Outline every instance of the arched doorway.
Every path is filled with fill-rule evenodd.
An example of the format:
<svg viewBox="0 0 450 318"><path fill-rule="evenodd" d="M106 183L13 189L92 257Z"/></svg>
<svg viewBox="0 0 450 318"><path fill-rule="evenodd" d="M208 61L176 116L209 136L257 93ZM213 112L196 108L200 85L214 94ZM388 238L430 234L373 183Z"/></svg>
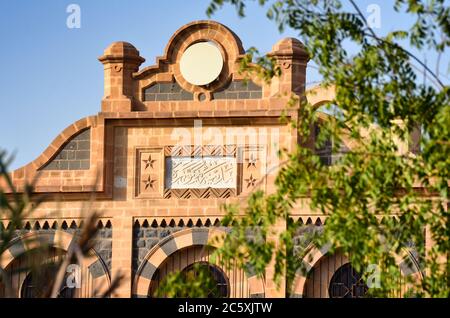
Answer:
<svg viewBox="0 0 450 318"><path fill-rule="evenodd" d="M232 264L228 264L222 268L220 258L214 264L211 259L211 255L215 248L219 248L221 239L226 232L216 229L198 228L179 231L167 237L148 252L144 260L138 269L135 276L133 286L133 297L138 298L154 297L155 292L159 287L162 281L167 274L172 272L181 272L193 264L211 264L211 275L216 278L217 285L223 284L223 280L227 281L226 285L228 298L264 297L264 281L255 275L249 277L243 270ZM216 275L221 272L224 276L224 280ZM223 291L225 286L221 286Z"/></svg>
<svg viewBox="0 0 450 318"><path fill-rule="evenodd" d="M52 286L48 284L52 282L57 275L58 267L52 264L48 264L48 265L40 269L38 273L29 272L26 276L22 284L20 292L20 298L43 298L48 297L48 293L51 292L48 288ZM68 272L63 279L63 283L58 292L57 298L75 298L78 296L77 289L70 286L68 286L67 282L69 278Z"/></svg>
<svg viewBox="0 0 450 318"><path fill-rule="evenodd" d="M51 293L50 286L53 286L53 282L60 263L66 256L67 252L75 237L71 234L61 231L54 231L50 233L31 232L14 240L5 252L2 259L4 272L6 277L0 285L0 297L29 298L49 297ZM76 266L72 268L68 268L59 291L58 297L75 297L86 298L103 296L110 286L110 281L108 269L92 248L85 256L81 265L71 264ZM70 269L75 269L79 275L79 282L72 290L68 290L67 279L74 272Z"/></svg>
<svg viewBox="0 0 450 318"><path fill-rule="evenodd" d="M200 275L207 275L210 277L206 277L211 284L208 288L208 297L213 298L222 298L229 297L231 293L230 279L244 282L244 274L242 270L234 269L223 269L217 264L211 263L210 257L214 250L212 247L196 245L185 248L177 251L167 258L156 270L152 280L149 293L149 297L163 296L157 293L164 283L167 276L171 273L180 272L183 279L194 279ZM233 290L233 293L238 294L234 297L242 297L246 295L244 291L241 287L239 291ZM177 296L180 297L188 297L184 293Z"/></svg>
<svg viewBox="0 0 450 318"><path fill-rule="evenodd" d="M337 269L333 275L330 281L329 288L329 298L359 298L363 297L367 292L368 288L366 284L359 273L352 267L350 263L346 263Z"/></svg>
<svg viewBox="0 0 450 318"><path fill-rule="evenodd" d="M208 298L228 298L230 291L228 278L224 272L218 266L205 262L197 262L185 268L182 272L183 276L187 277L191 277L194 279L199 276L201 271L206 272L210 279L213 283L211 287L208 291Z"/></svg>
<svg viewBox="0 0 450 318"><path fill-rule="evenodd" d="M334 254L325 254L317 261L312 264L314 264L308 273L304 283L302 296L308 298L359 298L364 297L369 289L361 274L354 269L346 256L338 252ZM409 287L406 276L412 275L410 279L418 280L421 279L421 273L413 258L409 253L405 253L403 260L399 257L398 264L402 274L398 279L399 288L391 297L403 297L408 294Z"/></svg>
<svg viewBox="0 0 450 318"><path fill-rule="evenodd" d="M6 279L9 283L10 296L25 298L43 298L50 297L51 291L58 269L58 265L66 255L66 251L59 248L51 247L46 247L26 255L21 255L13 259L7 267L5 271L7 276ZM76 291L72 289L70 298L75 297ZM63 284L61 290L65 289ZM3 285L4 290L7 285ZM6 289L2 292L6 294Z"/></svg>
<svg viewBox="0 0 450 318"><path fill-rule="evenodd" d="M329 290L330 292L330 284L334 275L341 267L349 262L347 257L340 253L337 253L333 255L326 255L322 257L313 267L308 274L304 288L303 297L308 298L326 298L330 297ZM340 276L335 276L333 280L337 283L339 282Z"/></svg>

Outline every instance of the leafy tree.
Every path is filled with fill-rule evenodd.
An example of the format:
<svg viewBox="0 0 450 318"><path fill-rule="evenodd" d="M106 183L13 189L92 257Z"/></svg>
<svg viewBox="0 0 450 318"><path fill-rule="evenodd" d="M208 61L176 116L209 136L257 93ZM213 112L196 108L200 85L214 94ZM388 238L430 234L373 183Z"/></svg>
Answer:
<svg viewBox="0 0 450 318"><path fill-rule="evenodd" d="M410 29L393 31L384 36L377 35L367 22L355 1L323 0L282 0L276 1L258 0L259 4L267 7L267 17L276 23L280 30L288 27L298 31L312 60L317 64L325 87L333 85L336 99L324 106L330 111L335 110L335 115L319 120L317 108L293 95L290 104L299 106L299 121L292 123L303 141L311 140L312 125L320 125L320 132L313 148L301 143L294 152L280 154L288 161L280 169L276 180L276 193L255 192L244 206L226 206L227 215L222 223L232 229L216 252L224 263L234 260L243 268L264 277L266 268L272 261L275 266L275 278L279 285L283 283L282 277L287 277L286 287L289 293L295 272L303 270L301 260L307 254L309 243L319 246L330 243L332 252L340 251L349 257L353 267L367 279L373 273L365 270L371 264L376 264L380 272L380 286L368 289L371 296L389 296L398 295L400 271L396 258L406 244L414 245L420 257L420 265L425 275L422 281L410 280L407 294L422 297L450 297L449 241L450 217L447 207L450 160L450 89L442 80L439 67L435 73L409 49L443 55L450 45L450 7L443 1L396 0L393 6L397 14L408 14L414 22ZM300 204L308 204L312 210L322 212L327 218L322 231L312 231L300 250L294 250L294 235L303 227L292 220L291 213ZM242 72L255 72L268 81L278 74L276 61L263 57L255 57L256 50L252 49L241 64ZM213 0L206 11L210 16L226 3L236 7L239 16L244 17L247 0ZM315 150L321 148L328 140L332 140L332 154L338 158L334 165L323 164ZM411 136L421 131L419 144L410 151L404 151L398 144L412 144ZM343 133L355 146L346 153L341 153ZM286 230L274 233L274 225L286 222ZM433 243L429 250L424 247L425 234ZM421 81L418 70L423 70L429 80ZM182 286L183 282L174 279L171 286ZM250 231L255 234L251 240L246 233ZM357 49L348 50L348 42Z"/></svg>

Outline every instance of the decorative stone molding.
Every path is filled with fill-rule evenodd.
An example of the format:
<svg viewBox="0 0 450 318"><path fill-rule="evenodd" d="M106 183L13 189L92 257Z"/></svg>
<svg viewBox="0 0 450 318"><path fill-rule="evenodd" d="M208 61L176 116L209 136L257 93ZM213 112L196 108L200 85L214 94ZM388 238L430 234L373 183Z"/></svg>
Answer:
<svg viewBox="0 0 450 318"><path fill-rule="evenodd" d="M217 198L226 199L232 197L236 195L236 190L232 189L218 189L209 188L205 189L166 189L164 193L164 198L167 199L173 198L186 199L198 198L202 199Z"/></svg>
<svg viewBox="0 0 450 318"><path fill-rule="evenodd" d="M157 227L166 228L173 228L177 227L181 228L185 227L189 228L196 227L221 227L221 217L198 217L192 218L185 216L187 217L159 217L155 218L143 217L138 217L134 218L134 226L142 227L147 228L159 228Z"/></svg>
<svg viewBox="0 0 450 318"><path fill-rule="evenodd" d="M141 88L149 86L155 75L163 73L172 73L177 83L184 89L191 92L214 91L221 88L228 83L234 71L237 70L237 62L243 55L245 51L240 40L232 31L222 24L212 21L205 20L203 21L196 21L186 25L176 31L169 41L163 56L157 59L157 64L153 66L147 67L133 74L135 80L139 80ZM205 86L197 86L191 84L183 78L180 69L180 63L181 57L186 49L193 44L199 42L213 42L221 52L224 59L224 63L222 71L217 80Z"/></svg>
<svg viewBox="0 0 450 318"><path fill-rule="evenodd" d="M27 219L23 220L22 227L15 229L18 230L38 230L42 229L65 230L69 228L77 229L82 227L83 225L84 218L69 218L58 218L60 219L52 218L42 218L35 220L29 220ZM99 218L97 225L98 228L111 228L111 223L108 218ZM0 220L0 227L9 228L12 224L10 220Z"/></svg>
<svg viewBox="0 0 450 318"><path fill-rule="evenodd" d="M206 145L202 146L166 146L162 148L136 148L135 187L135 198L163 198L167 199L176 198L182 199L199 198L205 199L214 198L220 198L225 199L242 194L247 194L261 185L264 180L266 165L265 147L259 146L249 146L239 147L235 145Z"/></svg>
<svg viewBox="0 0 450 318"><path fill-rule="evenodd" d="M141 198L162 197L164 189L164 179L163 175L164 171L164 163L163 148L138 148L136 151L136 182L135 186L137 198Z"/></svg>
<svg viewBox="0 0 450 318"><path fill-rule="evenodd" d="M181 198L185 199L194 198L228 198L237 194L238 188L238 154L236 146L208 146L166 146L164 152L166 154L165 175L165 185L164 198Z"/></svg>
<svg viewBox="0 0 450 318"><path fill-rule="evenodd" d="M164 147L164 156L193 156L191 157L199 156L237 156L237 145L212 145L194 146L190 145L184 146L174 146L170 145Z"/></svg>
<svg viewBox="0 0 450 318"><path fill-rule="evenodd" d="M267 156L266 151L266 147L262 146L248 146L242 149L242 186L240 194L242 195L246 195L250 193L257 188L264 188L265 184L264 185L265 178L267 174L267 161L266 163Z"/></svg>

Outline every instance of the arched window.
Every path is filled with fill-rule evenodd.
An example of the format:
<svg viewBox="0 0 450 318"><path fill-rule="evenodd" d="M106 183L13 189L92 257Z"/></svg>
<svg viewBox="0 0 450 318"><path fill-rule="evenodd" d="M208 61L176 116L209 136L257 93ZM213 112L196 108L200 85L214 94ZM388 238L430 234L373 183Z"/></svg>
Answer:
<svg viewBox="0 0 450 318"><path fill-rule="evenodd" d="M314 148L315 154L319 156L320 159L323 164L329 166L333 165L340 160L343 155L349 151L346 145L342 141L338 146L335 139L330 137L323 141L321 145L315 144ZM314 142L317 143L319 136L321 133L321 128L324 123L323 118L314 124L314 130L313 134L314 138ZM333 147L336 147L339 146L334 152ZM332 116L327 114L326 116Z"/></svg>
<svg viewBox="0 0 450 318"><path fill-rule="evenodd" d="M315 152L320 158L321 162L325 165L332 165L333 163L332 148L332 141L331 139L327 139L321 146L322 147L315 147ZM320 126L318 123L314 124L314 132L315 142L317 142L318 137L320 134L320 130L321 130Z"/></svg>
<svg viewBox="0 0 450 318"><path fill-rule="evenodd" d="M199 271L203 271L209 275L209 278L213 283L211 287L208 291L208 298L225 298L229 296L229 287L228 280L222 270L216 266L212 264L205 262L197 262L186 267L182 272L186 277L194 278L199 275Z"/></svg>
<svg viewBox="0 0 450 318"><path fill-rule="evenodd" d="M51 281L53 283L58 271L58 267L50 265L40 271L38 275L33 275L33 272L28 273L22 285L21 292L21 298L44 298L49 297L51 292L50 288L54 283L50 284ZM58 298L74 298L76 290L75 288L69 288L66 283L68 277L67 273L64 278L63 283L58 293Z"/></svg>
<svg viewBox="0 0 450 318"><path fill-rule="evenodd" d="M245 272L239 268L233 267L222 268L209 260L214 250L211 246L196 245L178 250L172 254L163 262L159 266L152 276L148 294L149 297L169 297L165 294L166 280L169 274L180 273L182 278L187 282L197 281L200 276L209 282L207 295L201 295L213 298L222 298L226 297L241 298L249 297L247 286L245 282ZM181 298L190 297L191 293L188 291L183 291L179 290L176 296ZM220 264L220 260L217 260L218 264Z"/></svg>
<svg viewBox="0 0 450 318"><path fill-rule="evenodd" d="M358 298L363 297L366 293L368 289L360 274L348 263L342 266L336 270L331 279L329 287L329 296L332 298Z"/></svg>

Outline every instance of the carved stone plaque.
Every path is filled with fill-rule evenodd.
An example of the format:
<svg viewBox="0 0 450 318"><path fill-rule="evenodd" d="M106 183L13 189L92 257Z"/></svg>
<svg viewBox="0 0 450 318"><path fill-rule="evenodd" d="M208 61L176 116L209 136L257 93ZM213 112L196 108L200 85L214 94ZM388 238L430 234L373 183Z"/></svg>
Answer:
<svg viewBox="0 0 450 318"><path fill-rule="evenodd" d="M194 157L182 156L180 157L166 157L166 163L165 184L167 189L205 189L209 188L218 189L235 189L237 186L237 161L235 156L210 156Z"/></svg>

